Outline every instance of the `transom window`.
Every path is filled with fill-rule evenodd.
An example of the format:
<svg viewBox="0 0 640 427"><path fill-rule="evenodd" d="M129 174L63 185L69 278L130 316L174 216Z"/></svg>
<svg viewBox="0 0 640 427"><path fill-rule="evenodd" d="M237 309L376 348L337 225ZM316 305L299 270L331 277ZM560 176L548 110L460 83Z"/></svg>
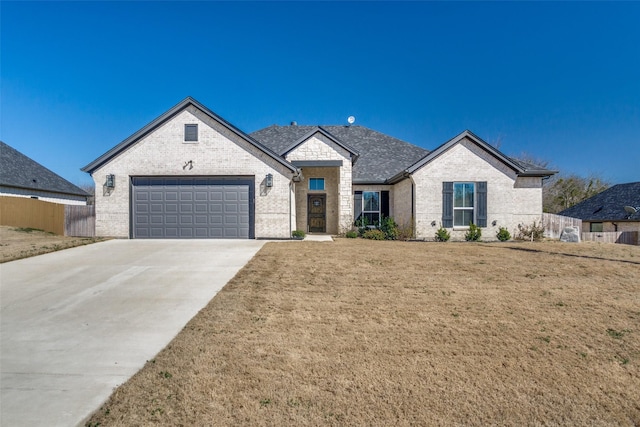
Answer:
<svg viewBox="0 0 640 427"><path fill-rule="evenodd" d="M196 124L185 124L185 129L184 140L186 141L193 142L197 142L198 140L198 125Z"/></svg>
<svg viewBox="0 0 640 427"><path fill-rule="evenodd" d="M475 183L454 183L454 200L453 211L454 227L467 227L474 222Z"/></svg>
<svg viewBox="0 0 640 427"><path fill-rule="evenodd" d="M372 225L377 224L380 220L380 192L374 191L363 191L363 205L362 214L367 220L367 224Z"/></svg>
<svg viewBox="0 0 640 427"><path fill-rule="evenodd" d="M325 179L323 178L309 178L309 190L325 190Z"/></svg>

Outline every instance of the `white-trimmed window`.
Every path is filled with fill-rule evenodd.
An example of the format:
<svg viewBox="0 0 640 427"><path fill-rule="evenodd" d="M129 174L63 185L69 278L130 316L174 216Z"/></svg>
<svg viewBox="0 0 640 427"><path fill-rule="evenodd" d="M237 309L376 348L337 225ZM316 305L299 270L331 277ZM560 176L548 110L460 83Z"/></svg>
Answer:
<svg viewBox="0 0 640 427"><path fill-rule="evenodd" d="M325 189L325 179L323 178L309 178L309 190L320 191L326 190Z"/></svg>
<svg viewBox="0 0 640 427"><path fill-rule="evenodd" d="M475 223L474 219L475 193L475 184L471 182L466 182L460 183L454 182L453 213L453 227L468 227L471 223Z"/></svg>
<svg viewBox="0 0 640 427"><path fill-rule="evenodd" d="M198 142L198 125L196 124L185 124L184 131L184 141L187 142Z"/></svg>

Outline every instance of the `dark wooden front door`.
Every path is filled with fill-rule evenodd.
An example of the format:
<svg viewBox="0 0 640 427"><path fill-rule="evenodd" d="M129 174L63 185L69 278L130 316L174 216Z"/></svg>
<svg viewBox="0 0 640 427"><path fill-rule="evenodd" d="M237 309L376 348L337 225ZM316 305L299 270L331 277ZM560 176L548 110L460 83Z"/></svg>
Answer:
<svg viewBox="0 0 640 427"><path fill-rule="evenodd" d="M320 195L312 194L308 196L308 222L309 232L326 232L326 195Z"/></svg>

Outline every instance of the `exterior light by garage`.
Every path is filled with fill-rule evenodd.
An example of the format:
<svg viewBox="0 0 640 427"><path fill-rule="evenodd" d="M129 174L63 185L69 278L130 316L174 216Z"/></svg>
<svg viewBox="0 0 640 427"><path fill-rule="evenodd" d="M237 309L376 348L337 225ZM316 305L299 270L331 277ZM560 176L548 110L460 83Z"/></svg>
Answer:
<svg viewBox="0 0 640 427"><path fill-rule="evenodd" d="M265 186L268 187L273 187L273 176L272 174L268 174L266 175Z"/></svg>
<svg viewBox="0 0 640 427"><path fill-rule="evenodd" d="M115 175L113 174L108 174L106 177L106 182L105 186L109 189L114 189L115 187Z"/></svg>

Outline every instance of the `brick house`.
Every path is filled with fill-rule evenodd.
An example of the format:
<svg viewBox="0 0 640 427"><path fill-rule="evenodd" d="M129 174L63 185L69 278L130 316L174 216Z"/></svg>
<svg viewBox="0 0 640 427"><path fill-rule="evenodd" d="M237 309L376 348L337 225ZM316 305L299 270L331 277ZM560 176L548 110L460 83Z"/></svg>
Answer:
<svg viewBox="0 0 640 427"><path fill-rule="evenodd" d="M467 130L431 152L427 150L361 126L271 126L248 135L192 98L187 98L82 169L92 175L96 185L96 235L135 238L289 238L294 229L320 233L339 234L352 228L355 220L363 217L373 224L384 216L393 216L400 225L414 225L416 239L431 239L440 225L450 229L454 238L461 238L471 222L482 227L485 238L491 239L500 226L513 230L520 224L528 224L540 219L542 211L542 179L556 172L514 161Z"/></svg>

